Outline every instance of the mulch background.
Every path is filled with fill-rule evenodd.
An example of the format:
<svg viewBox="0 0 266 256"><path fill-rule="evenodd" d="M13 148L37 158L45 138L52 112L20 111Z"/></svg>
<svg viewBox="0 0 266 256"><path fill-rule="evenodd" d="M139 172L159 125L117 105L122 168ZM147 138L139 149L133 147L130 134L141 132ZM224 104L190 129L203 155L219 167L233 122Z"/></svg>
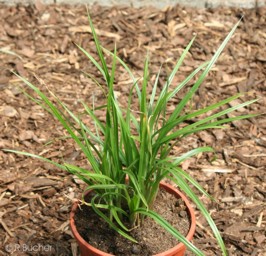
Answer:
<svg viewBox="0 0 266 256"><path fill-rule="evenodd" d="M30 7L17 6L9 7L0 5L0 64L0 148L12 148L40 154L53 160L66 161L86 166L84 157L70 139L61 139L65 134L61 126L39 106L27 99L18 87L26 87L9 70L14 70L34 83L46 92L50 89L73 110L82 113L80 99L92 104L93 97L97 105L103 102L104 98L101 91L81 71L85 71L97 77L101 76L72 42L79 44L95 55L95 50L89 30L85 6L44 6L39 3ZM258 98L258 102L244 109L238 110L239 114L248 113L266 113L266 8L246 10L222 8L211 10L197 10L178 6L166 9L118 7L107 8L94 5L90 10L98 34L105 48L112 50L116 40L119 55L131 67L137 77L141 77L145 54L149 51L151 59L150 69L152 80L162 63L161 85L192 36L197 35L196 40L190 51L173 84L177 84L197 66L210 58L235 23L244 13L244 18L235 34L194 99L192 106L199 108L239 92L246 92L242 100ZM174 153L178 154L198 146L209 145L216 149L216 160L212 161L214 155L204 154L183 163L182 167L190 173L218 200L216 204L202 197L224 238L230 255L264 255L266 246L265 231L265 210L266 182L265 177L266 155L266 123L265 114L256 118L234 123L223 130L204 132L191 136L175 147ZM68 226L69 211L73 200L79 198L85 186L70 175L47 164L28 158L0 151L0 255L70 255L77 255L77 247ZM208 255L220 255L214 238L201 215L197 212L197 231L193 242ZM126 103L126 97L131 87L131 80L120 66L117 71L116 92L122 105ZM184 91L172 103L169 108L170 112L182 97ZM91 121L87 120L88 125L94 126Z"/></svg>

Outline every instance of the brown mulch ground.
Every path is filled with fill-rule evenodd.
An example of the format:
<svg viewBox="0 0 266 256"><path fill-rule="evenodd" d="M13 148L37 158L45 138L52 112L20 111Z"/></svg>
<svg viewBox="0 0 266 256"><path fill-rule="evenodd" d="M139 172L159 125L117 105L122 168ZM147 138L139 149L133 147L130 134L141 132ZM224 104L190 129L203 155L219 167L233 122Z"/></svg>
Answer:
<svg viewBox="0 0 266 256"><path fill-rule="evenodd" d="M82 111L79 100L102 102L103 98L101 91L79 71L84 70L97 76L98 74L86 58L77 49L72 42L78 43L91 52L95 53L86 15L86 7L62 6L45 6L38 4L33 7L7 7L0 4L0 64L0 148L14 148L40 154L51 159L82 164L84 159L79 150L70 139L60 140L65 134L62 128L46 113L23 95L18 87L23 85L9 70L14 70L40 86L44 91L51 90L75 111ZM138 76L142 74L141 70L147 50L150 51L152 76L164 63L161 83L180 55L183 49L196 33L197 37L185 62L175 79L174 83L181 81L190 72L202 62L208 60L231 28L244 13L244 19L229 44L195 98L193 104L199 108L238 92L248 92L244 99L258 98L259 101L246 109L239 110L243 113L266 113L266 8L249 10L231 9L199 10L177 7L160 10L149 8L134 9L127 7L106 8L94 6L90 12L103 44L106 48L112 49L116 40L119 56L125 60ZM202 132L186 139L185 143L174 148L177 154L185 150L204 145L214 146L218 157L214 162L211 155L205 154L184 163L183 168L189 172L217 199L218 203L212 203L203 198L225 240L230 255L264 255L266 246L265 231L265 204L266 182L265 177L266 155L266 118L262 116L242 122L235 122L225 130ZM77 248L68 226L69 211L73 200L79 197L84 188L83 184L69 175L47 164L24 157L0 151L0 255L42 255L76 255ZM193 242L208 255L219 255L219 251L212 235L203 218L197 213L197 231ZM127 95L132 83L124 70L120 67L118 71L116 92L122 104L127 103L123 95ZM173 109L183 94L180 95L169 109ZM5 54L9 50L17 55Z"/></svg>

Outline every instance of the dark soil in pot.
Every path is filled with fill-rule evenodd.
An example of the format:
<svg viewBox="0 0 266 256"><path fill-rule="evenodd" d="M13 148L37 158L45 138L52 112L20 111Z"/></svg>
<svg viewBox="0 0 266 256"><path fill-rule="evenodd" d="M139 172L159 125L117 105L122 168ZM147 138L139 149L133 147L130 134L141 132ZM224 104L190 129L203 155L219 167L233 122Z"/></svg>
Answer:
<svg viewBox="0 0 266 256"><path fill-rule="evenodd" d="M102 251L103 251L116 255L131 255L150 256L167 250L177 245L178 241L153 220L149 218L146 218L143 225L131 231L130 235L134 237L139 243L136 244L126 239L114 231L110 229L108 225L89 207L83 204L76 212L75 221L76 226L79 233L88 243ZM177 229L185 236L188 233L190 225L190 220L186 210L186 207L183 201L168 193L164 189L160 189L156 201L155 201L153 210L157 212ZM84 198L89 201L89 194Z"/></svg>

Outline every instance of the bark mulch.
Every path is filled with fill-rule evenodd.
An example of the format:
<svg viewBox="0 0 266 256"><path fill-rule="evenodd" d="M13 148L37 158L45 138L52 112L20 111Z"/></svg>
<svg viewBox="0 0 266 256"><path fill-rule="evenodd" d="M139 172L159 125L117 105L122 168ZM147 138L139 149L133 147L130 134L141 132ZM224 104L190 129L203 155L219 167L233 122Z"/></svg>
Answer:
<svg viewBox="0 0 266 256"><path fill-rule="evenodd" d="M80 71L86 71L99 79L100 75L73 43L79 44L94 54L95 52L84 6L45 6L38 3L34 6L8 6L0 5L0 119L0 148L13 148L39 154L53 160L66 161L84 166L88 165L80 151L66 135L61 126L39 106L28 99L21 91L20 87L27 88L9 70L14 70L34 83L47 93L50 89L73 110L77 112L82 112L80 101L102 103L104 99L101 90ZM145 54L149 51L151 62L150 67L152 80L162 63L163 69L160 84L163 84L165 78L192 37L197 34L196 40L190 51L173 84L180 82L199 64L209 59L235 23L244 14L243 20L232 39L192 102L192 107L200 108L239 92L246 93L240 101L255 98L260 100L247 108L240 109L238 114L249 113L266 113L266 8L246 10L225 8L198 10L178 6L159 10L152 8L143 8L137 9L119 6L107 8L94 5L90 10L98 34L105 48L112 50L116 40L118 54L132 69L137 76L141 77ZM266 123L265 114L258 117L228 125L227 129L203 132L191 136L175 147L174 153L178 154L198 146L211 145L216 151L215 160L211 154L204 154L183 163L182 167L194 176L215 198L217 202L212 202L201 196L223 236L230 255L264 255L266 246L265 231L265 204L266 182L265 177L266 155ZM69 213L72 202L81 196L85 186L74 177L47 164L36 160L0 151L0 255L66 255L77 255L77 246L69 229ZM202 216L197 212L197 231L193 242L208 255L220 255L215 239ZM127 104L126 99L132 84L130 78L122 68L118 67L115 94L120 98L121 104ZM173 110L184 94L184 91L169 105L169 111ZM88 125L94 126L91 120L87 120ZM99 110L99 115L105 114Z"/></svg>

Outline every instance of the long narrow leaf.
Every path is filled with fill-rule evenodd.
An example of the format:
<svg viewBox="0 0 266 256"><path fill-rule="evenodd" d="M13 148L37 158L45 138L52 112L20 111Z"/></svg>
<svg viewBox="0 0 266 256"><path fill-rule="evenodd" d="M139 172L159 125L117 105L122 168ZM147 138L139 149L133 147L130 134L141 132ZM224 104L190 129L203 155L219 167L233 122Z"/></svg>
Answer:
<svg viewBox="0 0 266 256"><path fill-rule="evenodd" d="M196 37L193 37L192 39L187 46L178 60L172 71L167 80L159 97L159 99L165 95L165 90L167 89L168 85L172 83L172 81L174 78L177 72L186 56L192 45Z"/></svg>
<svg viewBox="0 0 266 256"><path fill-rule="evenodd" d="M90 59L90 60L101 73L105 78L105 73L103 69L99 64L92 56L92 55L88 53L85 49L80 46L76 44L75 44L84 54L84 55Z"/></svg>
<svg viewBox="0 0 266 256"><path fill-rule="evenodd" d="M20 79L28 86L38 94L38 95L49 108L54 117L56 117L58 120L67 131L72 138L79 146L88 159L89 159L92 166L94 170L99 172L99 166L93 155L93 154L90 148L85 147L85 146L80 139L75 133L72 128L68 123L68 122L62 115L55 105L47 98L45 94L40 91L37 87L32 84L27 80L19 75L15 73L14 74Z"/></svg>
<svg viewBox="0 0 266 256"><path fill-rule="evenodd" d="M222 251L224 256L227 255L226 248L222 238L218 229L208 211L196 194L194 193L187 183L179 173L173 168L169 170L173 175L175 177L175 181L179 188L184 191L187 196L195 203L205 218L208 222L215 236Z"/></svg>
<svg viewBox="0 0 266 256"><path fill-rule="evenodd" d="M88 18L90 26L94 40L94 41L97 51L99 57L102 65L103 73L103 74L105 78L107 83L109 83L110 79L110 77L107 66L105 59L103 55L102 49L97 35L95 31L94 26L93 24L90 16L88 12Z"/></svg>
<svg viewBox="0 0 266 256"><path fill-rule="evenodd" d="M194 156L200 153L207 152L212 152L214 151L213 148L209 147L200 147L195 149L194 149L187 152L181 156L180 157L176 157L174 161L173 162L172 161L173 165L178 165L185 160Z"/></svg>
<svg viewBox="0 0 266 256"><path fill-rule="evenodd" d="M141 98L141 94L140 89L138 85L138 79L136 79L134 75L128 66L122 59L117 56L118 57L116 57L119 62L124 68L127 71L130 76L132 80L132 84L134 84L137 92L138 97L139 101ZM113 57L113 53L108 50L104 48L102 49Z"/></svg>
<svg viewBox="0 0 266 256"><path fill-rule="evenodd" d="M153 107L154 101L156 94L158 84L159 80L160 73L161 71L161 66L158 72L153 86L152 93L150 97L149 110L149 116L151 115Z"/></svg>
<svg viewBox="0 0 266 256"><path fill-rule="evenodd" d="M110 220L109 218L96 207L94 201L95 201L95 197L91 202L93 210L103 219L116 231L124 237L128 239L133 242L137 243L137 242L134 238L130 236L125 232L120 229L111 221Z"/></svg>
<svg viewBox="0 0 266 256"><path fill-rule="evenodd" d="M212 121L220 117L228 114L234 111L243 107L251 104L257 101L257 99L253 99L255 100L248 101L230 108L228 108L224 110L205 118L198 121L190 125L188 125L181 129L167 136L163 136L166 134L164 133L160 134L160 139L161 137L160 143L164 143L178 137L179 136L183 134L186 134L188 130L190 132L189 133L194 130L198 130L199 127L203 128L203 124L207 123L207 126L212 125L214 126L219 125L233 121L243 119L255 116L253 115L247 115L237 116L233 118L229 118L218 121ZM212 122L210 123L208 125L208 122Z"/></svg>
<svg viewBox="0 0 266 256"><path fill-rule="evenodd" d="M17 154L22 155L29 157L35 158L40 160L51 164L63 170L67 170L67 168L65 166L51 160L50 160L47 158L34 154L22 151L7 149L2 149L3 151Z"/></svg>
<svg viewBox="0 0 266 256"><path fill-rule="evenodd" d="M170 118L168 119L171 121L177 118L178 115L180 114L184 107L198 89L199 87L202 83L208 73L213 66L216 61L225 47L235 31L239 24L241 20L239 20L227 36L213 56L206 68L203 72L202 74L194 85L178 105L174 112L172 113Z"/></svg>
<svg viewBox="0 0 266 256"><path fill-rule="evenodd" d="M153 219L167 231L175 237L181 242L190 250L194 253L199 256L204 256L204 254L190 242L178 231L174 228L164 219L158 214L155 212L150 210L146 211L148 210L141 208L139 208L136 212L147 216Z"/></svg>

